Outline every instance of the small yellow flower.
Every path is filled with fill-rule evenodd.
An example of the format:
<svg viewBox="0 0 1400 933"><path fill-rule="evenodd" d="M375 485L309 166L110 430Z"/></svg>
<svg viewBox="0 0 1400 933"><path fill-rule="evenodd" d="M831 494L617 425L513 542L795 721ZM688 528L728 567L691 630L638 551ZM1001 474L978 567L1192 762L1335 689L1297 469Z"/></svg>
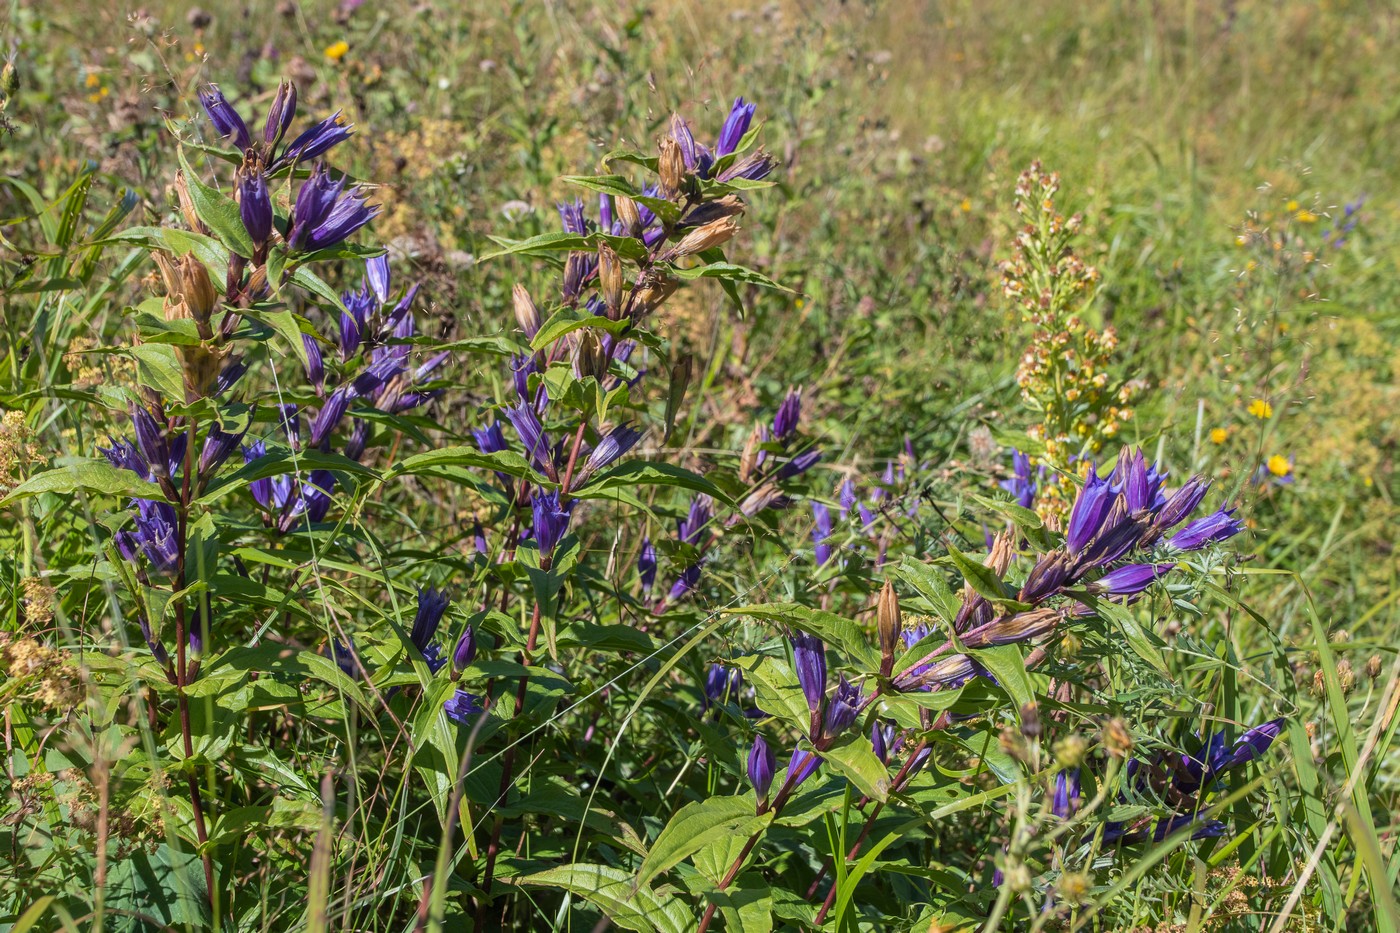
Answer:
<svg viewBox="0 0 1400 933"><path fill-rule="evenodd" d="M1270 457L1267 462L1267 467L1270 473L1276 476L1285 477L1291 473L1292 468L1287 458L1277 454Z"/></svg>
<svg viewBox="0 0 1400 933"><path fill-rule="evenodd" d="M1272 417L1273 411L1271 404L1263 399L1254 399L1249 405L1247 409L1249 414L1261 420L1266 420Z"/></svg>
<svg viewBox="0 0 1400 933"><path fill-rule="evenodd" d="M969 199L964 198L961 202L959 208L964 213L968 213L971 211L972 207L971 203Z"/></svg>
<svg viewBox="0 0 1400 933"><path fill-rule="evenodd" d="M1246 246L1248 242L1248 238L1244 234L1236 235L1235 240L1236 245L1241 247Z"/></svg>
<svg viewBox="0 0 1400 933"><path fill-rule="evenodd" d="M85 86L89 88L96 88L100 83L100 79L95 72L89 72L85 80Z"/></svg>
<svg viewBox="0 0 1400 933"><path fill-rule="evenodd" d="M1293 212L1299 210L1299 203L1295 200L1289 200L1286 205L1286 210L1289 212Z"/></svg>
<svg viewBox="0 0 1400 933"><path fill-rule="evenodd" d="M1228 438L1228 430L1222 427L1218 427L1211 430L1209 435L1211 442L1217 445L1224 444Z"/></svg>
<svg viewBox="0 0 1400 933"><path fill-rule="evenodd" d="M338 62L349 52L349 46L346 41L342 40L334 43L328 46L324 49L324 54L327 59L333 62Z"/></svg>
<svg viewBox="0 0 1400 933"><path fill-rule="evenodd" d="M1308 210L1304 209L1297 212L1295 218L1298 222L1310 224L1317 221L1318 215Z"/></svg>

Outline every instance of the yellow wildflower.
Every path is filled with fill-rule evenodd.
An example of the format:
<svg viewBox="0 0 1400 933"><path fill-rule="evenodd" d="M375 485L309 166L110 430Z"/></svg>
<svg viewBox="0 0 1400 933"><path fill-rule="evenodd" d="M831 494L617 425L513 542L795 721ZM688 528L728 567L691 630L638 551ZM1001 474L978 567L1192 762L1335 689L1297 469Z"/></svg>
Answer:
<svg viewBox="0 0 1400 933"><path fill-rule="evenodd" d="M960 204L960 210L964 213L968 213L971 211L972 207L970 200L964 197Z"/></svg>
<svg viewBox="0 0 1400 933"><path fill-rule="evenodd" d="M1286 207L1287 212L1293 212L1299 210L1299 203L1295 200L1288 200Z"/></svg>
<svg viewBox="0 0 1400 933"><path fill-rule="evenodd" d="M1291 473L1292 467L1287 458L1276 454L1268 458L1267 465L1269 472L1276 476L1285 477Z"/></svg>
<svg viewBox="0 0 1400 933"><path fill-rule="evenodd" d="M1272 417L1273 411L1271 404L1263 399L1254 399L1249 405L1247 409L1249 414L1261 420L1266 420Z"/></svg>
<svg viewBox="0 0 1400 933"><path fill-rule="evenodd" d="M1222 427L1218 427L1211 430L1209 435L1211 442L1217 445L1224 444L1228 438L1228 430Z"/></svg>
<svg viewBox="0 0 1400 933"><path fill-rule="evenodd" d="M338 62L349 52L349 46L346 41L342 40L334 43L328 46L324 49L324 54L327 59L333 62Z"/></svg>
<svg viewBox="0 0 1400 933"><path fill-rule="evenodd" d="M1318 215L1308 210L1304 209L1297 212L1294 218L1301 223L1313 223L1317 221Z"/></svg>

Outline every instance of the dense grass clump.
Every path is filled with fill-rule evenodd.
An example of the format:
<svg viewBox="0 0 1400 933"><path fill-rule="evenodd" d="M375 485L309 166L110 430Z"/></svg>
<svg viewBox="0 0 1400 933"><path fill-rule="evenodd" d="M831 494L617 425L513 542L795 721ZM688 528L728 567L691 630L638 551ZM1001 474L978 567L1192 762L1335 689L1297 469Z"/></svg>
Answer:
<svg viewBox="0 0 1400 933"><path fill-rule="evenodd" d="M1394 14L1361 4L1011 5L956 3L618 6L305 3L115 6L11 1L0 34L0 685L5 775L0 802L0 922L14 929L1397 930L1395 843L1397 374Z"/></svg>

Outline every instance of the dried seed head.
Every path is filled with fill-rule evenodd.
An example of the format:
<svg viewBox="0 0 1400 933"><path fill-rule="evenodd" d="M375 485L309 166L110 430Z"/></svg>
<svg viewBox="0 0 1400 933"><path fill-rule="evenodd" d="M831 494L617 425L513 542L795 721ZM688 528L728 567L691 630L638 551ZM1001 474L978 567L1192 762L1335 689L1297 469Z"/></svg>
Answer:
<svg viewBox="0 0 1400 933"><path fill-rule="evenodd" d="M983 564L993 570L999 578L1005 575L1011 563L1014 553L1012 535L1006 532L1000 532L994 539L990 550Z"/></svg>
<svg viewBox="0 0 1400 933"><path fill-rule="evenodd" d="M603 241L598 246L598 274L600 290L607 309L607 317L611 320L618 320L622 314L623 282L624 275L621 259L613 248Z"/></svg>
<svg viewBox="0 0 1400 933"><path fill-rule="evenodd" d="M1077 903L1084 900L1092 886L1092 881L1086 873L1078 872L1066 872L1061 875L1056 884L1057 892L1062 900L1071 903Z"/></svg>
<svg viewBox="0 0 1400 933"><path fill-rule="evenodd" d="M1365 669L1368 677L1374 680L1380 677L1382 670L1382 660L1379 654L1374 654L1368 659Z"/></svg>
<svg viewBox="0 0 1400 933"><path fill-rule="evenodd" d="M208 324L219 297L204 265L192 253L178 258L163 251L157 251L153 254L162 274L167 292L164 307L166 320L192 318L198 325L200 336L206 339L213 336Z"/></svg>
<svg viewBox="0 0 1400 933"><path fill-rule="evenodd" d="M512 294L514 313L518 324L528 340L533 339L541 325L541 316L527 289L521 283L515 283Z"/></svg>
<svg viewBox="0 0 1400 933"><path fill-rule="evenodd" d="M679 287L680 281L663 273L654 272L647 276L641 285L633 291L630 303L630 315L634 321L639 321L660 307Z"/></svg>
<svg viewBox="0 0 1400 933"><path fill-rule="evenodd" d="M1011 892L1018 893L1028 891L1031 886L1031 877L1030 872L1026 865L1018 860L1008 859L1003 871L1004 883Z"/></svg>
<svg viewBox="0 0 1400 933"><path fill-rule="evenodd" d="M1017 729L1007 725L999 734L999 745L1003 751L1019 761L1025 762L1029 756L1029 750L1024 735Z"/></svg>
<svg viewBox="0 0 1400 933"><path fill-rule="evenodd" d="M1126 722L1120 718L1115 717L1106 721L1103 726L1103 745L1110 755L1119 758L1126 758L1132 750L1134 743Z"/></svg>
<svg viewBox="0 0 1400 933"><path fill-rule="evenodd" d="M733 237L739 228L737 217L730 216L713 221L690 231L671 250L671 258L681 258L721 246Z"/></svg>
<svg viewBox="0 0 1400 933"><path fill-rule="evenodd" d="M668 136L662 139L660 144L659 165L658 164L662 196L668 200L674 198L681 190L685 180L686 167L681 147L676 140Z"/></svg>
<svg viewBox="0 0 1400 933"><path fill-rule="evenodd" d="M194 206L183 171L178 171L174 185L181 212L187 224L193 232L205 235L209 235L209 230L200 218Z"/></svg>
<svg viewBox="0 0 1400 933"><path fill-rule="evenodd" d="M1341 688L1344 694L1350 693L1355 686L1356 678L1355 672L1349 660L1342 658L1337 663L1337 673Z"/></svg>
<svg viewBox="0 0 1400 933"><path fill-rule="evenodd" d="M636 237L640 235L642 227L640 216L636 203L630 198L618 195L614 200L614 205L618 218L623 222L626 234L631 237Z"/></svg>
<svg viewBox="0 0 1400 933"><path fill-rule="evenodd" d="M1042 733L1042 725L1037 704L1032 701L1022 705L1020 709L1021 733L1028 739L1038 739Z"/></svg>
<svg viewBox="0 0 1400 933"><path fill-rule="evenodd" d="M752 482L757 470L760 447L764 440L764 426L756 423L741 454L739 466L739 479L746 484Z"/></svg>
<svg viewBox="0 0 1400 933"><path fill-rule="evenodd" d="M591 377L600 380L607 376L609 361L608 353L603 347L597 335L591 328L581 334L575 347L574 362L575 372L579 379Z"/></svg>
<svg viewBox="0 0 1400 933"><path fill-rule="evenodd" d="M887 579L879 594L877 608L877 630L882 656L882 675L887 677L892 669L894 657L899 645L903 626L902 613L897 594L891 581Z"/></svg>

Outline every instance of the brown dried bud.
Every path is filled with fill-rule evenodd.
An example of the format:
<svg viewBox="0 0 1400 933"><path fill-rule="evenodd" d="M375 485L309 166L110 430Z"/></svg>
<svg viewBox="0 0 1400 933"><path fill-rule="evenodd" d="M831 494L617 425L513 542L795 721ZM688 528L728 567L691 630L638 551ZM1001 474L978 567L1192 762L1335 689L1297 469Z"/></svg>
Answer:
<svg viewBox="0 0 1400 933"><path fill-rule="evenodd" d="M1120 718L1115 717L1106 721L1103 726L1102 741L1107 752L1111 755L1118 758L1126 758L1133 748L1134 743L1126 723Z"/></svg>
<svg viewBox="0 0 1400 933"><path fill-rule="evenodd" d="M1021 732L1007 725L999 734L999 744L1002 750L1016 759L1023 762L1029 758L1029 751L1025 738Z"/></svg>
<svg viewBox="0 0 1400 933"><path fill-rule="evenodd" d="M752 482L757 470L760 447L764 439L764 428L762 424L756 424L751 432L749 437L741 454L739 466L739 479L746 484Z"/></svg>
<svg viewBox="0 0 1400 933"><path fill-rule="evenodd" d="M528 340L532 340L538 332L541 325L541 315L526 288L522 284L516 283L512 291L514 313L518 324Z"/></svg>
<svg viewBox="0 0 1400 933"><path fill-rule="evenodd" d="M1021 724L1021 733L1028 739L1037 739L1041 736L1043 729L1037 704L1032 701L1022 705L1019 712Z"/></svg>
<svg viewBox="0 0 1400 933"><path fill-rule="evenodd" d="M193 203L183 171L177 171L176 178L174 185L181 212L187 224L193 232L209 236L209 230L200 218Z"/></svg>
<svg viewBox="0 0 1400 933"><path fill-rule="evenodd" d="M1337 663L1337 674L1340 684L1341 689L1344 694L1350 693L1355 686L1356 676L1352 666L1349 660L1345 658L1340 658Z"/></svg>
<svg viewBox="0 0 1400 933"><path fill-rule="evenodd" d="M742 200L735 195L730 194L715 200L696 205L683 216L683 224L688 227L699 227L719 219L742 214L745 208Z"/></svg>
<svg viewBox="0 0 1400 933"><path fill-rule="evenodd" d="M607 317L611 320L618 320L622 315L623 281L624 275L621 259L613 248L603 241L598 246L598 272L599 288L607 309Z"/></svg>
<svg viewBox="0 0 1400 933"><path fill-rule="evenodd" d="M1379 654L1373 654L1367 661L1365 670L1368 677L1374 680L1380 677L1382 670L1382 660Z"/></svg>
<svg viewBox="0 0 1400 933"><path fill-rule="evenodd" d="M578 338L574 355L574 370L579 379L591 377L600 380L607 375L610 360L597 335L592 329L586 329Z"/></svg>
<svg viewBox="0 0 1400 933"><path fill-rule="evenodd" d="M686 168L682 151L678 142L669 136L661 140L658 169L661 185L660 191L663 198L672 199L680 192L685 181Z"/></svg>
<svg viewBox="0 0 1400 933"><path fill-rule="evenodd" d="M1005 532L1001 532L994 537L990 551L983 562L985 566L993 570L998 577L1002 577L1006 574L1014 555L1012 534Z"/></svg>
<svg viewBox="0 0 1400 933"><path fill-rule="evenodd" d="M669 258L681 258L721 246L733 237L739 229L737 218L731 216L716 220L688 232L670 251Z"/></svg>
<svg viewBox="0 0 1400 933"><path fill-rule="evenodd" d="M174 320L192 318L196 323L201 337L207 339L212 336L209 321L218 303L219 298L205 266L192 253L177 258L163 251L155 251L153 255L162 274L167 294L164 304L166 320Z"/></svg>
<svg viewBox="0 0 1400 933"><path fill-rule="evenodd" d="M679 287L679 280L661 273L653 272L646 277L641 285L633 291L630 303L630 316L635 321L639 321L660 307Z"/></svg>
<svg viewBox="0 0 1400 933"><path fill-rule="evenodd" d="M887 579L879 594L877 608L877 632L882 654L881 675L888 677L891 671L903 628L902 613L897 594L891 581Z"/></svg>
<svg viewBox="0 0 1400 933"><path fill-rule="evenodd" d="M642 227L640 216L636 203L630 198L618 195L614 200L614 207L618 217L624 223L624 232L631 237L636 237L640 235Z"/></svg>
<svg viewBox="0 0 1400 933"><path fill-rule="evenodd" d="M692 374L693 358L690 353L683 353L673 364L670 371L670 378L665 417L665 439L669 439L678 413L686 395Z"/></svg>

